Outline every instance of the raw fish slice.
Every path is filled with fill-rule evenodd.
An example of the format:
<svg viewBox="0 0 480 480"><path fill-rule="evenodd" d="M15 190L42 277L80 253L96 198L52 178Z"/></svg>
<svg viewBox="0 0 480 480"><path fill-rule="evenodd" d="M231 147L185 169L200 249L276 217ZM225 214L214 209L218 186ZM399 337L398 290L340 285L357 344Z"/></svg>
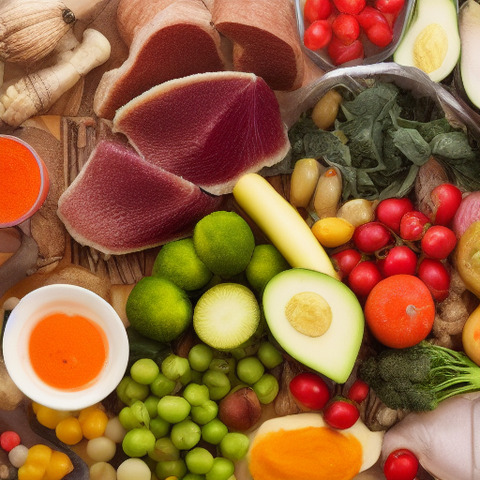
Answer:
<svg viewBox="0 0 480 480"><path fill-rule="evenodd" d="M277 99L263 79L252 74L240 72L216 72L194 75L162 84L134 99L118 111L113 120L114 131L125 133L130 142L145 159L197 185L206 191L216 195L230 193L239 177L244 173L259 171L262 167L271 166L284 158L289 148L287 132L282 120Z"/></svg>
<svg viewBox="0 0 480 480"><path fill-rule="evenodd" d="M112 119L117 109L135 97L156 85L169 80L197 73L224 70L224 64L220 50L220 36L213 26L210 12L200 0L176 0L154 16L152 20L140 29L132 31L127 29L124 35L132 39L128 58L119 68L108 71L101 78L94 97L94 111L100 117Z"/></svg>
<svg viewBox="0 0 480 480"><path fill-rule="evenodd" d="M215 0L212 13L214 23L217 30L233 42L233 61L235 70L254 73L263 78L273 90L293 90L298 88L302 85L304 73L304 57L298 32L293 2L282 0L270 0L266 1L250 0Z"/></svg>
<svg viewBox="0 0 480 480"><path fill-rule="evenodd" d="M204 216L219 208L223 198L211 196L203 192L196 186L145 161L131 149L119 143L110 141L101 141L92 153L88 161L74 181L61 196L58 203L58 214L72 237L81 244L90 246L106 254L124 254L163 244L169 241L185 237L191 233L196 222Z"/></svg>

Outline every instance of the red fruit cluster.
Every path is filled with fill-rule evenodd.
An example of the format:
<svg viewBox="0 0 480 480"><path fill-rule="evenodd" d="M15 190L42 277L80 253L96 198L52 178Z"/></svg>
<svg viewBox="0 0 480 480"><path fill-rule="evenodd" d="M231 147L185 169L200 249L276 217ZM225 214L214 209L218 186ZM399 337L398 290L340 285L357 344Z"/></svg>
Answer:
<svg viewBox="0 0 480 480"><path fill-rule="evenodd" d="M449 294L450 276L448 258L455 248L457 241L455 233L448 226L460 204L462 197L461 191L453 184L442 184L432 190L430 199L433 206L432 211L427 215L415 209L413 204L409 198L389 198L380 202L375 210L376 220L364 224L356 228L353 237L353 247L334 253L331 257L342 278L360 299L366 298L373 287L383 278L398 274L416 275L425 283L436 301L444 301Z"/></svg>
<svg viewBox="0 0 480 480"><path fill-rule="evenodd" d="M304 8L304 17L306 28L304 34L304 45L311 50L319 50L325 47L334 65L339 65L349 61L364 58L364 41L368 41L378 47L383 48L389 45L393 39L393 29L395 21L405 5L405 0L375 0L367 4L367 0L306 0ZM366 40L362 41L361 32L365 33Z"/></svg>

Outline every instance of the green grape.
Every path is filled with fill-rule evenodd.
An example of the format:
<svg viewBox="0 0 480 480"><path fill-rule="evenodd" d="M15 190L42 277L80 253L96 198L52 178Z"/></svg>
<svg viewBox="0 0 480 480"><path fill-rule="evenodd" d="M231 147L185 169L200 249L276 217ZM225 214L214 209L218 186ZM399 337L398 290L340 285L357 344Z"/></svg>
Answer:
<svg viewBox="0 0 480 480"><path fill-rule="evenodd" d="M218 412L218 404L212 400L208 400L202 404L198 406L193 406L191 410L191 414L192 420L200 425L203 425L209 422L217 416Z"/></svg>
<svg viewBox="0 0 480 480"><path fill-rule="evenodd" d="M170 395L166 395L159 400L157 407L158 415L163 419L170 423L177 423L184 420L190 413L191 407L187 400L182 397L178 396Z"/></svg>
<svg viewBox="0 0 480 480"><path fill-rule="evenodd" d="M220 451L223 456L233 461L234 462L242 459L247 454L250 442L248 436L242 433L238 432L228 432L223 438L220 443Z"/></svg>
<svg viewBox="0 0 480 480"><path fill-rule="evenodd" d="M271 369L279 365L283 362L283 357L281 352L271 343L267 341L261 343L257 352L257 356L266 368Z"/></svg>
<svg viewBox="0 0 480 480"><path fill-rule="evenodd" d="M207 386L194 383L189 383L185 388L183 392L183 397L193 406L198 406L204 403L209 400L209 391Z"/></svg>
<svg viewBox="0 0 480 480"><path fill-rule="evenodd" d="M159 373L150 385L150 389L152 393L156 396L160 398L166 395L170 394L174 391L176 386L176 382L166 377L163 373Z"/></svg>
<svg viewBox="0 0 480 480"><path fill-rule="evenodd" d="M178 460L180 457L180 453L179 449L175 446L170 438L166 437L163 437L156 440L154 447L152 451L148 452L148 456L153 460L157 462L161 461Z"/></svg>
<svg viewBox="0 0 480 480"><path fill-rule="evenodd" d="M205 474L212 468L214 459L213 455L209 451L204 448L200 447L195 447L187 453L185 457L185 461L187 468L191 473L198 474Z"/></svg>
<svg viewBox="0 0 480 480"><path fill-rule="evenodd" d="M177 460L171 460L162 462L158 462L155 469L155 473L159 480L163 480L171 476L174 476L178 478L183 478L187 471L185 463L181 458Z"/></svg>
<svg viewBox="0 0 480 480"><path fill-rule="evenodd" d="M250 385L252 385L260 379L264 373L265 367L258 358L253 356L251 356L240 359L237 364L237 375L240 380Z"/></svg>
<svg viewBox="0 0 480 480"><path fill-rule="evenodd" d="M213 445L218 445L226 434L228 433L228 429L226 425L217 418L215 418L201 427L201 435L203 440Z"/></svg>
<svg viewBox="0 0 480 480"><path fill-rule="evenodd" d="M157 439L167 435L168 434L170 430L171 424L162 418L158 416L150 420L149 428Z"/></svg>
<svg viewBox="0 0 480 480"><path fill-rule="evenodd" d="M231 384L229 378L223 373L208 369L204 374L202 378L203 383L208 387L211 400L219 400L229 393L231 388Z"/></svg>
<svg viewBox="0 0 480 480"><path fill-rule="evenodd" d="M202 372L207 370L213 357L213 352L212 348L205 344L200 343L193 346L189 351L188 358L191 368L197 371Z"/></svg>
<svg viewBox="0 0 480 480"><path fill-rule="evenodd" d="M157 406L160 399L160 398L154 395L151 395L145 399L144 403L150 418L151 419L155 418L158 414Z"/></svg>
<svg viewBox="0 0 480 480"><path fill-rule="evenodd" d="M155 437L151 431L145 427L138 427L140 428L135 428L127 432L122 442L122 447L125 454L130 457L144 457L149 451L153 450L156 441Z"/></svg>
<svg viewBox="0 0 480 480"><path fill-rule="evenodd" d="M254 384L252 388L255 392L259 400L262 404L268 404L272 402L276 397L279 391L279 385L277 379L273 375L266 373Z"/></svg>
<svg viewBox="0 0 480 480"><path fill-rule="evenodd" d="M130 369L130 375L132 379L138 383L145 385L151 384L160 371L158 366L154 360L150 358L141 358L133 363Z"/></svg>
<svg viewBox="0 0 480 480"><path fill-rule="evenodd" d="M161 367L161 371L165 376L171 380L175 381L179 380L182 384L188 383L188 381L191 377L190 366L188 359L179 356L172 353L165 358L162 362Z"/></svg>
<svg viewBox="0 0 480 480"><path fill-rule="evenodd" d="M206 475L206 480L228 480L234 473L234 465L232 461L226 458L220 457L215 457L214 460L213 465L210 471Z"/></svg>
<svg viewBox="0 0 480 480"><path fill-rule="evenodd" d="M200 441L201 435L201 430L199 425L188 419L187 419L173 425L170 433L170 437L173 443L178 449L183 450L189 450L195 446Z"/></svg>

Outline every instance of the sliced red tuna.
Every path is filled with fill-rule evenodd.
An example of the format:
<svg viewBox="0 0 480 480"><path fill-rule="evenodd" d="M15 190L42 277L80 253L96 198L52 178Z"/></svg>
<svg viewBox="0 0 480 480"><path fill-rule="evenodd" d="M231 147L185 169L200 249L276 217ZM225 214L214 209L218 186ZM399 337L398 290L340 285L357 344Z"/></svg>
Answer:
<svg viewBox="0 0 480 480"><path fill-rule="evenodd" d="M238 72L214 72L194 75L164 83L137 97L119 110L113 120L113 130L123 133L142 156L154 164L182 177L214 195L230 193L239 177L244 173L259 171L262 167L271 166L284 158L289 148L287 132L282 120L277 99L263 79L253 74Z"/></svg>
<svg viewBox="0 0 480 480"><path fill-rule="evenodd" d="M304 62L300 39L297 27L293 2L286 0L270 0L266 1L252 0L214 0L212 15L215 26L219 31L233 42L233 61L235 70L254 73L264 79L273 90L293 90L299 88L303 82L304 68Z"/></svg>
<svg viewBox="0 0 480 480"><path fill-rule="evenodd" d="M156 85L169 80L197 73L224 70L224 64L222 56L220 35L213 26L211 14L201 0L168 0L158 1L152 5L142 0L133 4L138 6L133 12L129 10L121 16L122 9L119 13L119 29L129 46L129 56L120 67L106 72L102 77L95 93L93 109L99 117L112 119L117 109L133 98ZM131 19L136 13L140 23L134 24ZM142 21L146 21L146 15L149 21L142 26ZM156 14L155 7L160 9Z"/></svg>
<svg viewBox="0 0 480 480"><path fill-rule="evenodd" d="M93 247L106 254L123 254L148 248L190 235L196 222L205 215L219 208L223 199L202 192L200 188L181 178L165 171L143 160L133 149L116 142L104 140L98 144L87 162L74 181L61 196L58 203L58 214L72 237L81 244Z"/></svg>

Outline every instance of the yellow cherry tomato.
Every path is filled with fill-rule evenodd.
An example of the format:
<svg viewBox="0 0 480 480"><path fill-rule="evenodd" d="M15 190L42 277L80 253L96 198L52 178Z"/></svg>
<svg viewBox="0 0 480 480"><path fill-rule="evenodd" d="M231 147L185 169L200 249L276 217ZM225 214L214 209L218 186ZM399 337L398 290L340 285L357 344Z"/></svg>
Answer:
<svg viewBox="0 0 480 480"><path fill-rule="evenodd" d="M84 438L91 439L99 437L103 435L105 431L108 421L108 416L101 408L97 407L86 412L82 415L83 411L79 416L79 420L82 430Z"/></svg>
<svg viewBox="0 0 480 480"><path fill-rule="evenodd" d="M50 408L39 404L36 408L36 417L39 423L47 428L51 429L55 429L58 423L63 419L71 415L71 412L65 411L61 411Z"/></svg>
<svg viewBox="0 0 480 480"><path fill-rule="evenodd" d="M53 450L51 458L49 465L47 466L43 480L60 480L73 470L73 465L69 457L64 453L59 451Z"/></svg>
<svg viewBox="0 0 480 480"><path fill-rule="evenodd" d="M56 435L59 440L68 445L74 445L80 442L83 438L83 433L81 425L79 419L73 416L68 416L70 417L65 418L58 423L55 429Z"/></svg>
<svg viewBox="0 0 480 480"><path fill-rule="evenodd" d="M312 227L312 232L320 243L325 247L330 248L335 248L348 242L352 238L355 228L352 224L343 218L335 217L324 217L314 223Z"/></svg>
<svg viewBox="0 0 480 480"><path fill-rule="evenodd" d="M18 469L18 480L43 480L45 473L46 468L40 465L31 463L26 463Z"/></svg>
<svg viewBox="0 0 480 480"><path fill-rule="evenodd" d="M44 468L46 468L50 461L52 454L52 449L46 445L42 444L36 444L29 448L26 461L27 464L30 464L42 466Z"/></svg>

